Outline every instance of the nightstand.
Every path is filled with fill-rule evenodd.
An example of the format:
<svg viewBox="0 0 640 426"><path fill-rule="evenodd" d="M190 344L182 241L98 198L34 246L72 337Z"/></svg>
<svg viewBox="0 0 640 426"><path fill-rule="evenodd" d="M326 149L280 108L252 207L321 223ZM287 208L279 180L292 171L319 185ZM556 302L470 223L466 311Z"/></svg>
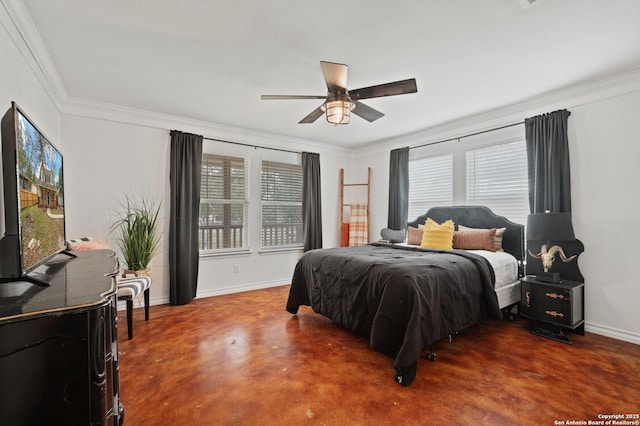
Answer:
<svg viewBox="0 0 640 426"><path fill-rule="evenodd" d="M526 276L521 279L521 291L520 314L534 323L535 327L532 332L539 335L566 343L571 344L570 339L563 334L563 330L569 330L584 336L584 283L566 280L562 280L558 283L550 283L539 280L534 276Z"/></svg>

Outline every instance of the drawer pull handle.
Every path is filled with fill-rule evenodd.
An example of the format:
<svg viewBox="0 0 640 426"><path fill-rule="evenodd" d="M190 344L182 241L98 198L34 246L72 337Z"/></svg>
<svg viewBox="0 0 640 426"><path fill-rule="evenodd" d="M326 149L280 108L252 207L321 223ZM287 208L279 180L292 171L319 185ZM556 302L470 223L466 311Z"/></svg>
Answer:
<svg viewBox="0 0 640 426"><path fill-rule="evenodd" d="M556 293L545 293L545 296L555 299L559 299L563 300L565 298L564 295Z"/></svg>
<svg viewBox="0 0 640 426"><path fill-rule="evenodd" d="M530 293L528 290L527 292L525 292L526 306L528 309L531 305L530 302Z"/></svg>
<svg viewBox="0 0 640 426"><path fill-rule="evenodd" d="M555 311L545 311L546 314L555 317L563 318L564 316L564 314L563 313L559 313Z"/></svg>

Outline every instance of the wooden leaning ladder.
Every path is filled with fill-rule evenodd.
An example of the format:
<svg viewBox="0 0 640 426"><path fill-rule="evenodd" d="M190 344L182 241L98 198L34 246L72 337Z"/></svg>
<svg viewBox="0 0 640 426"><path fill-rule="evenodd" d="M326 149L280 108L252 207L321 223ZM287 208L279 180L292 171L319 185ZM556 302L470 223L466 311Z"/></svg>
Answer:
<svg viewBox="0 0 640 426"><path fill-rule="evenodd" d="M366 186L367 190L366 210L367 222L367 235L369 234L370 220L370 194L371 172L371 167L368 167L367 174L367 183L344 183L344 170L342 167L339 172L340 193L339 206L339 225L340 233L344 232L343 231L344 215L344 208L350 206L350 203L344 203L344 188L352 186ZM341 242L342 240L342 234L341 236Z"/></svg>

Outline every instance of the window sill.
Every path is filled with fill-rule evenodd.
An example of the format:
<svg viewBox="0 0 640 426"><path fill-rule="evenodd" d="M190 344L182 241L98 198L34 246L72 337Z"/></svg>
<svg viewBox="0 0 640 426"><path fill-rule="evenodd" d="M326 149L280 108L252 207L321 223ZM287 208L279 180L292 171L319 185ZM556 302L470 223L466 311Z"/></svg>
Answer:
<svg viewBox="0 0 640 426"><path fill-rule="evenodd" d="M200 252L199 256L200 258L219 257L223 256L246 255L250 255L252 251L248 248L243 248L241 249L232 249L212 251L206 251Z"/></svg>
<svg viewBox="0 0 640 426"><path fill-rule="evenodd" d="M302 252L304 247L300 246L293 246L291 247L285 247L267 248L263 248L258 251L259 254L262 255L276 254L284 252Z"/></svg>
<svg viewBox="0 0 640 426"><path fill-rule="evenodd" d="M201 251L199 255L200 258L213 258L217 257L238 256L243 256L250 255L254 252L249 248L243 248L241 249L232 249L213 251ZM258 250L257 253L261 255L265 255L276 254L287 252L303 252L303 246L292 246L290 247L286 247L264 248Z"/></svg>

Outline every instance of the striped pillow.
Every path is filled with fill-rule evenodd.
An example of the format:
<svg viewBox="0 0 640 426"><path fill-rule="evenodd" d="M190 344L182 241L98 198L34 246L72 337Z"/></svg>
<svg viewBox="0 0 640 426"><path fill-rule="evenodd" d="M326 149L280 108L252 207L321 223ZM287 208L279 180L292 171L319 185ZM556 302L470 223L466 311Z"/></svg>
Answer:
<svg viewBox="0 0 640 426"><path fill-rule="evenodd" d="M455 225L451 219L439 224L430 218L427 218L422 238L421 247L425 248L436 249L449 250L453 248L453 237Z"/></svg>

